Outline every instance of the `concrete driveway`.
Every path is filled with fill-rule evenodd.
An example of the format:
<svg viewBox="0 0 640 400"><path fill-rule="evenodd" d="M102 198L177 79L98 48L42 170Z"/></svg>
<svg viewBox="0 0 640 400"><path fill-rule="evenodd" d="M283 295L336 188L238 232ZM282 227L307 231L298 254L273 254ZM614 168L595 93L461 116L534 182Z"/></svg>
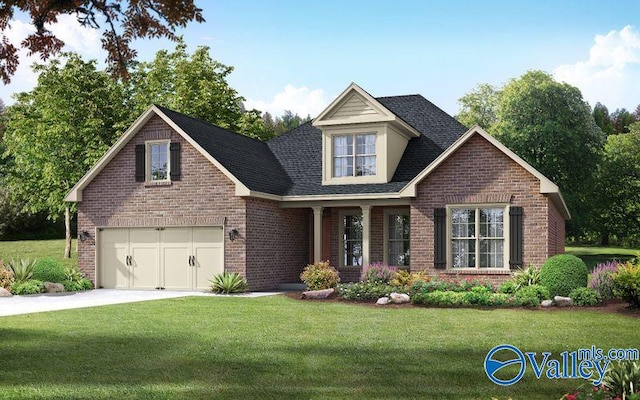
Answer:
<svg viewBox="0 0 640 400"><path fill-rule="evenodd" d="M147 291L104 289L98 289L89 291L19 296L0 298L0 316L6 316L51 311L98 306L154 300L193 296L224 297L226 295L218 295L210 292L186 291ZM258 297L279 294L275 292L254 292L237 295L227 295L237 297Z"/></svg>

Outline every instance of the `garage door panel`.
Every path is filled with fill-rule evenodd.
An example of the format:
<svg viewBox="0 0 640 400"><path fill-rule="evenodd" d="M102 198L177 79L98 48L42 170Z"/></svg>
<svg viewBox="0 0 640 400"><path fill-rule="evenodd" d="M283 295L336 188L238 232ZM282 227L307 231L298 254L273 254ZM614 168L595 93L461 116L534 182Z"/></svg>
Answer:
<svg viewBox="0 0 640 400"><path fill-rule="evenodd" d="M195 289L210 289L210 284L209 280L215 275L224 271L224 266L222 262L223 256L223 250L222 246L207 246L201 245L195 249L195 256L196 264L194 268L195 282Z"/></svg>
<svg viewBox="0 0 640 400"><path fill-rule="evenodd" d="M159 247L158 243L159 237L159 231L151 228L130 229L130 250L132 258L132 265L130 266L131 276L131 289L152 289L158 287L158 267Z"/></svg>
<svg viewBox="0 0 640 400"><path fill-rule="evenodd" d="M191 255L191 229L187 228L172 228L161 231L161 249L162 255L161 266L161 281L166 289L174 290L185 289L190 289L192 284L191 273L191 267L189 264L189 258Z"/></svg>
<svg viewBox="0 0 640 400"><path fill-rule="evenodd" d="M129 289L129 270L126 264L126 258L128 254L128 229L113 229L106 230L100 232L100 240L101 246L99 256L100 261L98 265L99 271L99 280L98 285L107 288Z"/></svg>

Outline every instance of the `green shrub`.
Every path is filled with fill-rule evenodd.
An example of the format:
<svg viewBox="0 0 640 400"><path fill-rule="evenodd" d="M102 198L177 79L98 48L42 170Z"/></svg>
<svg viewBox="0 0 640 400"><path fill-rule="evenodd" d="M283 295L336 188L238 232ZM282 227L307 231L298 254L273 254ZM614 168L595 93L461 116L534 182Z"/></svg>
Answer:
<svg viewBox="0 0 640 400"><path fill-rule="evenodd" d="M77 282L84 278L85 278L85 276L79 269L77 265L69 265L71 266L67 266L64 268L65 280L68 281Z"/></svg>
<svg viewBox="0 0 640 400"><path fill-rule="evenodd" d="M409 290L413 285L413 284L419 280L426 282L432 279L423 271L415 272L411 272L407 270L402 269L397 271L394 278L389 282L394 286L401 290Z"/></svg>
<svg viewBox="0 0 640 400"><path fill-rule="evenodd" d="M2 260L0 260L0 287L9 290L14 281L14 276L12 271L7 268L5 268L2 262Z"/></svg>
<svg viewBox="0 0 640 400"><path fill-rule="evenodd" d="M62 283L66 279L65 270L64 266L58 261L50 258L44 258L36 261L33 272L33 279L39 280L45 282Z"/></svg>
<svg viewBox="0 0 640 400"><path fill-rule="evenodd" d="M540 301L548 299L551 299L550 292L546 287L538 284L532 285L523 287L516 292L516 298L519 292L522 296L527 296L530 294L535 295Z"/></svg>
<svg viewBox="0 0 640 400"><path fill-rule="evenodd" d="M577 257L569 254L563 254L551 257L545 262L540 271L540 283L548 288L551 296L567 296L574 289L580 287L586 287L588 278L588 270L585 263Z"/></svg>
<svg viewBox="0 0 640 400"><path fill-rule="evenodd" d="M576 288L570 292L569 297L573 300L573 304L577 306L592 306L600 303L602 300L601 296L593 288Z"/></svg>
<svg viewBox="0 0 640 400"><path fill-rule="evenodd" d="M14 281L17 283L25 282L32 278L35 264L35 262L28 259L20 259L16 260L12 259L6 265L12 273L14 277Z"/></svg>
<svg viewBox="0 0 640 400"><path fill-rule="evenodd" d="M515 301L517 305L527 307L535 307L539 306L541 302L539 297L537 291L533 290L524 290L527 288L523 288L515 293Z"/></svg>
<svg viewBox="0 0 640 400"><path fill-rule="evenodd" d="M382 297L388 296L393 292L397 291L397 288L389 284L373 282L357 282L353 283L339 284L337 287L337 295L346 300L376 300Z"/></svg>
<svg viewBox="0 0 640 400"><path fill-rule="evenodd" d="M212 290L213 292L226 294L247 292L248 286L246 279L240 274L235 272L231 273L227 272L223 272L214 276L210 281Z"/></svg>
<svg viewBox="0 0 640 400"><path fill-rule="evenodd" d="M323 261L308 265L307 265L299 277L307 286L308 290L319 290L333 288L340 282L338 271L330 265L328 261Z"/></svg>
<svg viewBox="0 0 640 400"><path fill-rule="evenodd" d="M540 270L532 265L530 265L524 269L520 268L515 271L511 279L515 285L517 290L523 287L540 284Z"/></svg>
<svg viewBox="0 0 640 400"><path fill-rule="evenodd" d="M614 293L616 297L626 301L633 307L640 307L640 257L635 260L631 260L624 264L619 266L617 272L613 274L614 288Z"/></svg>
<svg viewBox="0 0 640 400"><path fill-rule="evenodd" d="M482 286L478 286L467 292L459 291L444 291L438 290L429 292L427 291L418 292L410 296L414 304L443 306L468 306L472 305L489 306L511 306L516 305L515 299L511 296L501 293L493 293L487 288Z"/></svg>
<svg viewBox="0 0 640 400"><path fill-rule="evenodd" d="M612 362L607 369L607 371L603 381L604 386L608 389L611 395L611 398L625 398L629 399L632 394L640 392L640 362L638 361L625 360L623 361Z"/></svg>
<svg viewBox="0 0 640 400"><path fill-rule="evenodd" d="M21 282L15 282L11 288L11 292L15 295L19 295L36 294L41 293L44 289L43 281L33 279L25 281Z"/></svg>
<svg viewBox="0 0 640 400"><path fill-rule="evenodd" d="M515 294L515 293L519 288L517 284L512 280L511 279L504 282L504 283L499 286L498 291L499 293L508 294Z"/></svg>
<svg viewBox="0 0 640 400"><path fill-rule="evenodd" d="M85 278L81 278L78 280L66 280L62 282L63 285L66 292L72 292L89 290L93 289L92 282Z"/></svg>

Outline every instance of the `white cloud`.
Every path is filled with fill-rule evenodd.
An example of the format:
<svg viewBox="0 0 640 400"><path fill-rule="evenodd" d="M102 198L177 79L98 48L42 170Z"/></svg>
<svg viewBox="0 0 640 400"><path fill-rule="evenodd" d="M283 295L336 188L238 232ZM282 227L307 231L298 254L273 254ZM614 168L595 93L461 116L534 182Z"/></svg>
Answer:
<svg viewBox="0 0 640 400"><path fill-rule="evenodd" d="M640 33L634 26L626 26L619 31L614 30L605 35L596 35L587 61L580 61L574 64L560 66L554 70L554 76L557 80L566 82L578 87L582 92L585 99L593 106L598 101L607 106L611 112L618 108L626 108L632 111L640 102Z"/></svg>
<svg viewBox="0 0 640 400"><path fill-rule="evenodd" d="M14 103L11 94L31 90L37 83L37 75L31 71L31 65L35 62L41 62L39 55L29 56L27 50L20 48L20 44L27 36L36 30L30 22L19 20L14 20L8 29L3 32L14 45L19 48L18 54L20 63L9 85L3 85L0 94L0 98L8 105ZM86 59L96 58L101 63L107 55L101 48L100 33L96 30L81 26L74 15L61 15L55 24L46 27L66 44L62 51L71 51L79 53Z"/></svg>
<svg viewBox="0 0 640 400"><path fill-rule="evenodd" d="M257 109L263 112L268 112L274 117L283 115L285 110L289 110L303 117L310 115L312 118L318 115L328 104L324 90L320 89L311 90L306 87L297 88L290 84L286 84L283 92L276 94L272 100L268 101L247 99L244 104L246 109Z"/></svg>

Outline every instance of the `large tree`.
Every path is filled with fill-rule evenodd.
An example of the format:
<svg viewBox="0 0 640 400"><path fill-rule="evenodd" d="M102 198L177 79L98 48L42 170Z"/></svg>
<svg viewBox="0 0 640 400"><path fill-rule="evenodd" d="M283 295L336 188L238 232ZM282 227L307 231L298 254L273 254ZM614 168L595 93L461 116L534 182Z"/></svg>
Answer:
<svg viewBox="0 0 640 400"><path fill-rule="evenodd" d="M65 54L66 60L55 59L44 65L34 65L34 69L39 75L37 86L30 92L17 94L15 103L6 110L5 155L11 159L7 180L12 195L23 207L25 211L34 213L45 211L53 221L64 213L67 230L66 258L70 253L70 225L71 209L63 200L67 192L114 142L124 127L126 116L121 86L112 80L107 73L96 70L95 61L84 62L77 54Z"/></svg>
<svg viewBox="0 0 640 400"><path fill-rule="evenodd" d="M186 44L180 39L175 51L171 52L164 50L158 51L153 61L137 63L131 71L131 79L127 82L130 107L135 118L152 104L158 104L188 115L255 138L266 139L272 136L272 132L266 129L258 110L245 110L242 103L245 99L227 84L227 77L233 71L233 67L227 66L211 58L208 47L198 47L190 56L186 50Z"/></svg>
<svg viewBox="0 0 640 400"><path fill-rule="evenodd" d="M460 112L456 115L456 119L464 125L470 127L474 125L478 125L489 131L497 121L497 115L500 96L500 90L493 86L488 84L479 84L476 88L459 99L458 102L461 106Z"/></svg>
<svg viewBox="0 0 640 400"><path fill-rule="evenodd" d="M285 110L283 116L276 116L275 120L269 112L265 112L262 118L266 128L267 129L273 132L277 135L287 132L311 120L310 114L306 116L308 117L303 118L289 110Z"/></svg>
<svg viewBox="0 0 640 400"><path fill-rule="evenodd" d="M599 126L605 135L609 135L614 133L614 126L610 115L607 107L599 102L597 102L593 109L592 115L593 115L595 123Z"/></svg>
<svg viewBox="0 0 640 400"><path fill-rule="evenodd" d="M19 64L18 47L27 48L30 54L39 54L43 60L47 60L50 56L55 55L63 48L64 42L47 29L47 24L55 23L60 15L69 14L75 15L81 25L102 31L102 44L107 53L107 60L110 70L114 76L126 78L128 74L127 67L138 53L130 46L132 41L141 38L151 38L164 37L176 40L175 30L192 21L203 22L202 10L194 5L194 0L130 0L124 1L104 0L6 0L0 3L0 28L3 32L0 39L0 77L5 84L9 83ZM5 33L13 18L15 10L19 10L29 15L36 30L20 43L12 43Z"/></svg>
<svg viewBox="0 0 640 400"><path fill-rule="evenodd" d="M590 208L590 200L587 194L594 181L593 174L599 162L605 137L600 128L596 125L589 106L584 100L579 89L565 83L556 82L549 74L541 71L529 71L519 78L511 80L503 89L500 98L494 134L504 144L557 184L562 190L573 218L569 227L572 234L578 234L586 221Z"/></svg>

